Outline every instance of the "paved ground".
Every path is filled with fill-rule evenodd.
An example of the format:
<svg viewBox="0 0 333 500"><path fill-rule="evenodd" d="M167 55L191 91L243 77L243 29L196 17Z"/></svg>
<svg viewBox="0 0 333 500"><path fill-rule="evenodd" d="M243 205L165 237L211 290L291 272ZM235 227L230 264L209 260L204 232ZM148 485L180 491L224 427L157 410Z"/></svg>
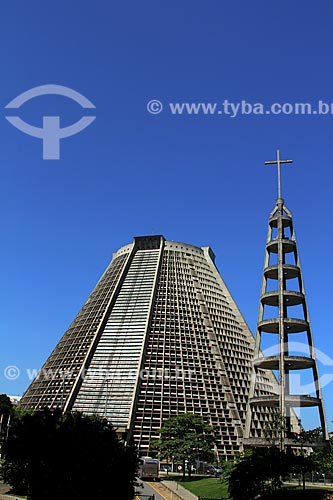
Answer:
<svg viewBox="0 0 333 500"><path fill-rule="evenodd" d="M155 495L155 500L166 500L166 498L165 497L160 495L156 489L154 489L155 484L157 485L160 483L147 483L145 482L143 483L144 487L142 488L136 488L136 490L139 494L148 495Z"/></svg>
<svg viewBox="0 0 333 500"><path fill-rule="evenodd" d="M186 500L197 500L198 497L174 481L165 480L163 482L167 487L178 495L181 499Z"/></svg>
<svg viewBox="0 0 333 500"><path fill-rule="evenodd" d="M145 483L145 487L146 486L150 487L155 495L155 500L197 500L198 497L190 492L174 481L164 480L162 481ZM151 494L150 492L146 494Z"/></svg>
<svg viewBox="0 0 333 500"><path fill-rule="evenodd" d="M18 497L9 495L7 494L6 493L10 491L10 487L9 486L2 483L0 483L0 500L19 500Z"/></svg>
<svg viewBox="0 0 333 500"><path fill-rule="evenodd" d="M323 488L332 489L333 487L333 483L328 483L328 481L325 483L318 483L306 482L305 485L310 487L319 488ZM287 485L300 486L302 486L302 482L292 482L284 481L283 483Z"/></svg>

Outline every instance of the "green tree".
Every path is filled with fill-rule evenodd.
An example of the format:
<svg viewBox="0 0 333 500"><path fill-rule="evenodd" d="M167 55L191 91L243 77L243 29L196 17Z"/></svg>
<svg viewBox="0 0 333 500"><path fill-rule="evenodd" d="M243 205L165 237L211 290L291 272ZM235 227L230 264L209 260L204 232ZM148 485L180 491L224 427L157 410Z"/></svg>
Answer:
<svg viewBox="0 0 333 500"><path fill-rule="evenodd" d="M293 438L298 447L295 449L290 458L292 469L292 471L301 474L303 486L303 490L305 490L305 483L306 473L311 472L314 468L313 450L309 456L308 451L312 444L322 440L322 429L319 427L314 429L308 430L301 429L299 433L293 433Z"/></svg>
<svg viewBox="0 0 333 500"><path fill-rule="evenodd" d="M313 470L321 472L333 472L333 438L331 438L329 442L327 447L314 448L313 452L310 457L312 465Z"/></svg>
<svg viewBox="0 0 333 500"><path fill-rule="evenodd" d="M13 412L13 406L9 398L6 394L0 394L0 453L2 450L3 444L6 438L8 430L8 426L10 421L11 416Z"/></svg>
<svg viewBox="0 0 333 500"><path fill-rule="evenodd" d="M191 477L191 469L196 460L209 460L213 459L214 455L213 449L216 439L214 435L214 430L210 425L206 424L200 416L190 413L185 413L170 418L164 421L160 431L160 438L153 442L153 447L159 451L161 459L169 459L171 458L182 461L183 477L185 479L186 463L187 463L188 476Z"/></svg>
<svg viewBox="0 0 333 500"><path fill-rule="evenodd" d="M286 475L290 469L288 457L276 447L271 447L267 448L256 448L252 450L248 450L232 465L227 468L224 477L228 484L228 489L230 497L235 500L253 500L259 495L263 498L268 495L277 490L282 486L281 477Z"/></svg>
<svg viewBox="0 0 333 500"><path fill-rule="evenodd" d="M278 412L274 412L276 413L271 414L270 419L266 426L265 426L263 430L264 436L267 442L267 446L277 447L282 451L284 439L287 435L288 429L286 417L284 417Z"/></svg>
<svg viewBox="0 0 333 500"><path fill-rule="evenodd" d="M266 438L267 446L246 451L235 463L228 466L223 477L228 482L229 496L235 500L252 500L260 494L260 498L270 498L271 494L282 486L282 478L293 472L301 474L303 479L303 489L305 489L305 474L314 469L315 464L319 465L324 463L328 466L332 457L330 450L318 448L309 456L308 452L311 444L322 440L322 432L320 428L307 431L303 429L298 433L291 433L287 428L283 419L277 415L266 429ZM284 434L295 442L294 449L288 448L282 452L280 445Z"/></svg>
<svg viewBox="0 0 333 500"><path fill-rule="evenodd" d="M13 412L13 406L9 398L6 394L0 394L0 433L2 434L6 433L7 426L9 417L10 417Z"/></svg>
<svg viewBox="0 0 333 500"><path fill-rule="evenodd" d="M137 455L132 446L125 447L112 427L104 420L79 413L69 413L62 415L61 411L42 410L37 412L17 415L13 417L8 438L4 447L4 463L2 469L3 480L14 488L17 493L27 494L31 500L52 500L70 498L74 500L96 499L101 500L113 496L112 491L116 489L121 491L121 499L132 500L134 492L133 484L137 463Z"/></svg>
<svg viewBox="0 0 333 500"><path fill-rule="evenodd" d="M13 406L11 402L9 397L5 394L0 394L0 415L2 415L4 414L8 416L12 411Z"/></svg>

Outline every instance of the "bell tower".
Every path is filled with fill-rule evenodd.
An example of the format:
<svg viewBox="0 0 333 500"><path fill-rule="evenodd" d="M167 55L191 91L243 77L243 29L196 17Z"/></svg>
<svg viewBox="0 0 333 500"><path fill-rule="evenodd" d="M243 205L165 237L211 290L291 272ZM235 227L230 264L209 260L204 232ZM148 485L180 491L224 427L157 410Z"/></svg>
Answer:
<svg viewBox="0 0 333 500"><path fill-rule="evenodd" d="M277 150L277 160L264 162L268 165L277 165L278 175L278 196L275 206L269 216L265 258L258 317L255 349L247 410L244 440L244 446L257 446L264 445L265 440L253 426L253 415L259 407L267 407L272 409L283 423L279 445L282 451L288 446L295 446L295 440L291 438L291 431L295 431L295 408L314 407L318 409L320 425L324 442L328 440L328 436L316 357L305 292L292 214L285 205L281 193L281 165L291 163L293 160L280 160L280 150ZM258 392L262 370L273 370L277 376L277 383L272 394L262 396ZM307 380L312 379L305 387L311 387L311 394L301 394L299 382L305 371ZM275 346L264 349L263 337L268 334L275 337L277 341L269 342Z"/></svg>

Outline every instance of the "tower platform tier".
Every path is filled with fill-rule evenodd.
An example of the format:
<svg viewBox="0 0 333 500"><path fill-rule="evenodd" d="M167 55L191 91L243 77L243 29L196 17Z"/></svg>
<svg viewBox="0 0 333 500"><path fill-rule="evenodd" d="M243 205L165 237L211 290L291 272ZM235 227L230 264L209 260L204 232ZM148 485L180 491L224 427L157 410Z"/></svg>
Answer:
<svg viewBox="0 0 333 500"><path fill-rule="evenodd" d="M300 270L298 266L290 264L283 264L283 277L286 279L291 279L296 278L300 276ZM266 279L267 278L278 280L278 265L272 265L274 266L269 266L264 269L264 273Z"/></svg>
<svg viewBox="0 0 333 500"><path fill-rule="evenodd" d="M291 227L292 225L292 218L291 216L283 215L282 217L281 215L282 224L284 228L287 227ZM278 216L274 216L269 219L269 223L271 227L277 228L278 226Z"/></svg>
<svg viewBox="0 0 333 500"><path fill-rule="evenodd" d="M285 332L289 334L303 332L309 330L309 323L305 320L294 318L284 318L283 323ZM258 322L258 330L263 332L279 334L279 318L271 318L273 319L268 319Z"/></svg>
<svg viewBox="0 0 333 500"><path fill-rule="evenodd" d="M288 407L312 407L321 405L321 399L307 395L285 395L285 405ZM280 400L278 395L270 395L268 396L263 396L251 398L249 402L252 405L270 407L279 407Z"/></svg>
<svg viewBox="0 0 333 500"><path fill-rule="evenodd" d="M248 438L243 438L243 445L246 447L265 447L272 446L273 443L276 447L280 445L279 439L267 438L252 437ZM301 448L299 447L306 448L310 448L317 447L323 448L327 444L321 440L317 441L301 442L297 439L297 434L294 439L290 438L283 438L284 445L288 447Z"/></svg>
<svg viewBox="0 0 333 500"><path fill-rule="evenodd" d="M283 253L289 253L295 251L296 247L296 245L295 241L288 239L283 239L281 240L282 244L282 249ZM273 253L278 253L279 244L277 239L275 239L267 243L266 248L268 252Z"/></svg>
<svg viewBox="0 0 333 500"><path fill-rule="evenodd" d="M298 305L304 303L304 298L305 300L304 294L300 292L294 291L285 290L283 293L283 306L293 306ZM279 294L278 290L274 291L268 292L261 296L261 301L263 305L278 306L279 304Z"/></svg>
<svg viewBox="0 0 333 500"><path fill-rule="evenodd" d="M304 356L284 356L284 364L285 370L298 370L311 368L314 364L314 359ZM253 361L255 367L263 369L274 370L278 370L280 365L280 356L268 356L266 357L259 357Z"/></svg>

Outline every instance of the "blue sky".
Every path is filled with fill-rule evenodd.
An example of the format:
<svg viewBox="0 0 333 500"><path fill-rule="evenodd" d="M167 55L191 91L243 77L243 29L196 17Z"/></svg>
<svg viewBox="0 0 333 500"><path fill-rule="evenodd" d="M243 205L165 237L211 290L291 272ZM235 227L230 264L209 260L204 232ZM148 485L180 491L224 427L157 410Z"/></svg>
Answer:
<svg viewBox="0 0 333 500"><path fill-rule="evenodd" d="M316 347L333 358L331 309L332 305L332 151L333 115L240 115L233 118L223 115L171 115L168 102L260 102L269 107L273 102L333 102L332 27L333 6L328 0L316 5L312 2L222 1L88 1L26 2L14 0L1 6L0 54L1 72L0 156L1 180L1 312L2 352L0 370L0 392L21 395L29 383L25 369L39 368L73 319L111 259L111 253L137 235L162 233L166 238L214 248L219 269L250 326L255 332L268 218L276 197L276 171L262 162L273 159L278 146L283 157L293 158L294 165L283 167L283 195L293 214ZM42 141L24 134L8 123L6 104L22 92L43 84L65 85L81 93L95 104L96 121L81 133L61 141L61 159L42 160ZM80 119L83 110L71 100L58 96L42 96L24 104L17 114L28 122L40 127L44 115L60 115L62 127ZM328 424L333 420L333 382L323 388ZM158 115L149 114L145 105L152 99L161 100L165 109ZM7 365L19 366L22 374L14 381L7 380L2 373ZM333 367L320 365L319 372L331 374Z"/></svg>

